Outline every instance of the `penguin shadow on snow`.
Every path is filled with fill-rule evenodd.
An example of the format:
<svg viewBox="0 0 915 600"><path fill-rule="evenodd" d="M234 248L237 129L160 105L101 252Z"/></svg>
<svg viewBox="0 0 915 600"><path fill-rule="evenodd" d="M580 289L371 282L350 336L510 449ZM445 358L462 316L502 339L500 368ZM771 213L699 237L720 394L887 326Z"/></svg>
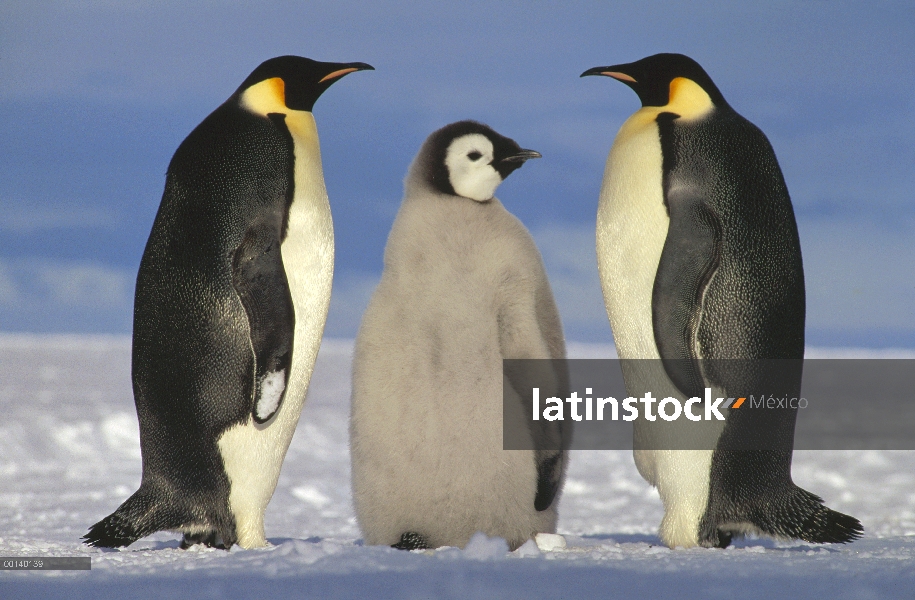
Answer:
<svg viewBox="0 0 915 600"><path fill-rule="evenodd" d="M761 547L767 550L786 552L805 553L812 551L825 552L832 554L841 552L840 548L818 544L806 543L795 540L785 540L781 541L765 537L748 536L740 538L734 538L727 549L742 550L755 547ZM658 535L640 534L621 534L608 533L604 534L592 534L580 536L584 540L607 543L616 543L622 546L632 544L647 544L651 546L666 547ZM718 548L705 549L708 550L727 550ZM680 546L673 550L686 550Z"/></svg>
<svg viewBox="0 0 915 600"><path fill-rule="evenodd" d="M270 545L277 547L290 542L302 542L312 544L318 544L326 539L319 536L311 536L306 538L297 538L283 537L269 538L268 541ZM355 545L361 545L358 541Z"/></svg>
<svg viewBox="0 0 915 600"><path fill-rule="evenodd" d="M605 534L592 534L580 536L583 539L604 542L611 542L621 544L646 543L653 546L659 546L663 545L658 535L642 534L618 534L609 533Z"/></svg>
<svg viewBox="0 0 915 600"><path fill-rule="evenodd" d="M115 547L99 546L95 550L102 554L115 553L134 553L175 549L173 550L183 550L181 539L171 539L162 541L150 540L143 543L139 543L135 546L130 548L124 547ZM201 549L206 547L201 545Z"/></svg>

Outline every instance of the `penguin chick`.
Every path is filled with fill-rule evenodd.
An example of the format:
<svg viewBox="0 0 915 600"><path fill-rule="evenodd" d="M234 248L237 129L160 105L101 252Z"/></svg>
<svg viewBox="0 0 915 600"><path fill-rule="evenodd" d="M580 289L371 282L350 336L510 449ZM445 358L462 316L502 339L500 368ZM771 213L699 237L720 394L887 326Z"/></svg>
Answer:
<svg viewBox="0 0 915 600"><path fill-rule="evenodd" d="M631 63L589 69L582 76L601 75L621 81L635 91L643 105L620 128L607 161L597 215L597 254L605 302L620 359L655 359L623 371L629 395L639 397L645 390L682 399L702 395L705 387L736 399L765 389L790 397L799 397L804 349L805 294L799 237L790 198L773 150L764 134L729 105L706 71L692 59L678 54L659 54ZM748 533L813 542L850 542L863 533L859 520L826 508L820 498L794 485L790 475L796 411L782 410L757 419L749 410L730 410L722 427L690 430L708 437L697 445L709 450L636 449L635 460L641 475L658 488L665 510L659 534L668 546L728 546L732 536ZM635 440L662 443L666 423L636 422ZM769 449L745 449L747 440L772 440ZM736 358L751 368L725 366Z"/></svg>
<svg viewBox="0 0 915 600"><path fill-rule="evenodd" d="M141 261L136 285L132 364L133 387L140 428L143 470L141 487L112 514L91 527L83 539L91 546L122 547L159 530L183 532L183 548L198 542L227 549L236 543L245 548L265 546L263 518L302 408L326 319L333 267L333 231L312 107L319 96L344 74L373 68L365 63L328 63L292 56L269 59L254 70L229 99L205 119L179 146L168 168L163 198Z"/></svg>
<svg viewBox="0 0 915 600"><path fill-rule="evenodd" d="M476 531L505 538L514 549L539 532L555 532L558 501L566 464L564 451L506 451L502 449L503 387L502 358L564 359L565 351L561 324L539 252L526 228L493 195L499 184L527 160L541 156L475 121L458 121L435 132L425 141L407 173L404 198L386 245L383 275L362 320L354 352L351 430L353 494L357 519L367 542L407 549L446 546L463 547Z"/></svg>

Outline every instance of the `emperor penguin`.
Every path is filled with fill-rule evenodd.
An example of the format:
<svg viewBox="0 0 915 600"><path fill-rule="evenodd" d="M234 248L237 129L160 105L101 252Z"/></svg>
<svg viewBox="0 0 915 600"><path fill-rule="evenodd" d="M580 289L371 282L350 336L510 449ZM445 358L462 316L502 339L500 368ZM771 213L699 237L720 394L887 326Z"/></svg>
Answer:
<svg viewBox="0 0 915 600"><path fill-rule="evenodd" d="M634 89L643 106L623 123L607 159L597 214L597 257L604 298L619 357L656 366L623 370L629 395L640 394L650 380L665 395L702 398L705 387L735 399L771 384L788 396L799 397L804 349L805 291L799 237L790 198L773 149L764 134L729 105L711 78L696 61L679 54L657 54L632 63L592 68L581 74L612 77ZM748 411L729 410L723 425L709 431L705 449L677 450L639 449L638 440L658 440L663 423L637 422L635 460L641 475L658 489L665 509L659 535L667 546L727 547L734 535L753 534L818 543L854 541L864 532L858 520L825 507L821 498L795 485L790 477L796 411L780 411L751 422ZM714 368L733 358L752 362L753 368ZM747 449L747 439L772 440L768 448ZM779 370L780 361L795 366Z"/></svg>
<svg viewBox="0 0 915 600"><path fill-rule="evenodd" d="M275 488L283 460L301 412L326 319L332 283L334 246L331 214L323 178L319 144L312 108L319 96L344 74L373 68L365 63L331 63L284 55L261 63L223 104L201 122L180 145L168 166L164 194L140 264L136 285L132 356L133 387L140 428L143 472L140 488L109 516L92 526L83 539L92 546L120 547L160 530L183 532L183 547L198 543L227 549L236 543L245 548L265 547L264 512Z"/></svg>
<svg viewBox="0 0 915 600"><path fill-rule="evenodd" d="M498 185L527 160L541 156L479 122L459 121L435 131L425 141L406 175L404 197L385 248L383 274L365 313L355 342L350 432L354 507L366 543L406 549L465 546L475 531L504 538L513 550L540 532L555 532L558 502L567 456L562 450L503 450L503 359L563 359L565 354L562 326L540 255L527 229L493 196Z"/></svg>

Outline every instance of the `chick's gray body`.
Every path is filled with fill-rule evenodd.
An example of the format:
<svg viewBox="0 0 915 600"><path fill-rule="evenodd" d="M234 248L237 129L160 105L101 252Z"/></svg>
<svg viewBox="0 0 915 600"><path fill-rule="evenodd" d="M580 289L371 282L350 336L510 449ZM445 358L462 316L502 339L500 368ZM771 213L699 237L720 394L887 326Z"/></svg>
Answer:
<svg viewBox="0 0 915 600"><path fill-rule="evenodd" d="M407 174L405 196L387 242L383 276L363 319L355 347L351 427L354 500L358 521L368 543L396 545L414 536L418 547L463 546L476 531L505 538L515 548L538 532L555 532L558 497L566 457L561 453L535 455L533 451L502 450L502 358L564 358L564 344L560 321L537 247L523 225L496 198L477 200L441 191L462 187L461 181L447 182L448 170L440 169L445 147L464 131L492 131L478 124L463 122L442 129L427 140Z"/></svg>

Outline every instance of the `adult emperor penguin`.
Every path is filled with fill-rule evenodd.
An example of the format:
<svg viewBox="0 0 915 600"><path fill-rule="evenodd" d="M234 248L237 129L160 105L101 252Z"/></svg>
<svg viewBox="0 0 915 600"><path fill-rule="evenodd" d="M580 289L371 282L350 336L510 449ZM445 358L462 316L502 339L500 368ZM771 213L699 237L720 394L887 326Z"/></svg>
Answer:
<svg viewBox="0 0 915 600"><path fill-rule="evenodd" d="M526 228L493 196L498 185L527 160L541 156L477 122L462 120L439 129L425 141L407 173L404 197L386 246L382 278L365 313L354 347L351 440L353 494L357 519L367 543L410 549L465 545L476 531L503 538L515 549L538 532L554 532L566 454L560 451L503 450L503 358L564 358L565 350L561 324L539 252Z"/></svg>
<svg viewBox="0 0 915 600"><path fill-rule="evenodd" d="M300 415L324 327L331 290L334 248L331 216L323 176L317 132L311 109L321 93L346 73L373 68L365 63L330 63L283 55L260 64L227 101L193 130L176 151L167 172L164 194L140 265L136 286L132 364L133 386L140 427L143 473L141 487L111 515L91 527L84 539L91 546L122 547L159 530L183 532L183 548L195 543L227 548L236 543L245 548L266 546L262 517L278 480L279 470Z"/></svg>
<svg viewBox="0 0 915 600"><path fill-rule="evenodd" d="M619 356L624 359L662 359L652 362L660 376L647 375L664 395L702 397L705 386L736 398L773 385L784 394L799 397L804 346L805 292L799 239L791 202L774 153L764 133L733 110L706 72L694 60L679 54L657 54L632 63L592 68L581 75L604 75L625 83L637 93L643 106L622 125L608 157L597 214L597 252L604 297ZM850 542L863 534L858 520L825 507L820 498L793 484L790 474L796 411L777 411L753 422L748 411L730 410L723 426L712 431L708 450L635 450L635 460L641 475L658 488L665 510L659 536L668 546L728 546L732 536L751 533L816 542ZM623 372L629 394L640 393L646 384L644 370ZM651 439L663 424L641 423L635 439ZM716 368L726 363L718 359L750 359L753 368ZM772 439L770 448L747 449L747 440ZM793 367L778 370L780 362L766 359L794 359Z"/></svg>

